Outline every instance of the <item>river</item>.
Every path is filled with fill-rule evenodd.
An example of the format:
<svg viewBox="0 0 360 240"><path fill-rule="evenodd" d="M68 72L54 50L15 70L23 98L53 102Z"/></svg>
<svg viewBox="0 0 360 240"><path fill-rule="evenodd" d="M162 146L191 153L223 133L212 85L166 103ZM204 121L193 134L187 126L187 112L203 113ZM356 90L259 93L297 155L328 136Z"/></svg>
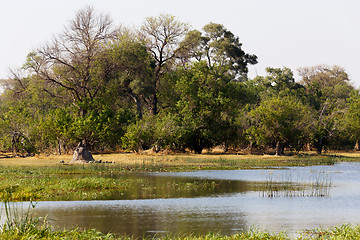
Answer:
<svg viewBox="0 0 360 240"><path fill-rule="evenodd" d="M182 179L182 181L205 180L220 183L220 188L211 192L204 192L192 195L188 193L169 198L149 199L86 201L46 201L38 202L34 211L40 216L46 216L53 226L64 228L95 228L103 232L110 232L131 235L137 237L172 234L205 234L209 232L218 232L222 234L231 234L254 227L274 233L285 231L290 235L296 235L300 230L322 227L329 227L346 223L356 224L360 222L360 163L341 163L329 166L294 167L283 169L227 170L202 171L173 173L153 173L145 174L141 176L153 178L157 182L161 181L165 182L171 179ZM323 182L330 183L325 194L316 195L306 194L295 194L290 197L280 193L270 198L264 192L248 187L257 182L269 182L286 182L290 181L298 183L313 182Z"/></svg>

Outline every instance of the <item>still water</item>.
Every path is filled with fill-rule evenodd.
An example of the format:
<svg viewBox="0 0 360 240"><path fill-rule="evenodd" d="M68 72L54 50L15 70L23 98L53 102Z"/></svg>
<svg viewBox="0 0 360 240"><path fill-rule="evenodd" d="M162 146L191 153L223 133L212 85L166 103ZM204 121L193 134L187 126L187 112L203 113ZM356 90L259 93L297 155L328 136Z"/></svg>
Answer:
<svg viewBox="0 0 360 240"><path fill-rule="evenodd" d="M95 228L103 232L112 232L140 237L167 234L205 234L209 232L219 232L223 234L231 234L254 227L273 232L285 231L290 235L295 235L299 230L321 227L328 227L345 223L360 224L360 163L341 163L329 166L294 167L285 169L229 170L200 171L181 173L155 173L135 176L149 178L157 182L173 181L177 179L184 181L211 181L216 183L219 187L210 191L197 193L192 196L189 192L174 195L168 194L169 198L149 199L86 201L49 201L39 202L35 209L36 214L47 217L53 225L62 228ZM275 181L311 182L320 179L332 182L328 195L321 197L317 196L305 197L301 196L287 197L280 195L276 197L264 197L262 193L253 189L252 184L263 181Z"/></svg>

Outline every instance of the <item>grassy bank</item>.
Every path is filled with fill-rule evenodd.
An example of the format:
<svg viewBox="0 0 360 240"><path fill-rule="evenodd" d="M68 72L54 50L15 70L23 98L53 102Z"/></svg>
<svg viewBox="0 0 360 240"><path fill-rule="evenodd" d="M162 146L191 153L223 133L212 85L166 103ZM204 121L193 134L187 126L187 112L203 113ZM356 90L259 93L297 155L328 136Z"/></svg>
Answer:
<svg viewBox="0 0 360 240"><path fill-rule="evenodd" d="M326 155L320 156L307 154L294 156L284 156L280 157L274 156L234 155L149 155L127 154L105 154L103 155L95 155L95 160L102 160L103 163L79 164L68 164L72 156L37 156L30 158L0 158L0 199L3 199L5 195L11 192L11 201L48 200L84 200L129 199L162 198L180 196L184 197L187 193L195 195L199 192L215 190L220 187L219 183L208 181L177 182L173 181L164 185L152 185L151 181L141 177L137 178L127 178L127 173L182 171L217 169L241 169L301 166L324 164L333 164L340 161L360 161L360 156L355 154L341 155ZM278 185L270 184L271 188L261 185L254 190L278 193ZM292 185L287 191L293 193L297 185ZM280 186L280 190L284 190L284 186ZM168 195L169 191L174 195Z"/></svg>
<svg viewBox="0 0 360 240"><path fill-rule="evenodd" d="M0 199L8 201L18 201L60 199L65 200L84 199L88 200L101 198L110 194L130 194L134 186L140 186L141 191L135 188L134 192L142 192L140 198L154 198L154 190L168 192L174 189L178 191L200 191L221 187L215 182L198 181L190 182L172 182L163 189L159 186L153 186L144 178L126 178L127 173L167 171L186 171L212 169L244 169L316 165L323 164L331 164L344 161L360 161L360 154L332 154L320 156L308 154L278 157L274 156L234 155L148 155L126 154L112 154L94 155L96 160L102 160L103 163L89 164L68 164L72 156L37 156L29 158L0 158ZM42 220L30 218L0 227L0 239L133 239L135 238L110 234L104 234L96 230L54 230ZM343 225L327 229L315 229L302 232L297 239L360 239L360 226ZM171 236L161 237L161 239L205 239L209 240L216 239L293 239L284 233L272 234L265 231L248 230L250 231L229 236L224 236L210 233L203 236ZM270 181L271 187L259 185L257 191L263 191L277 192L279 186ZM295 191L293 187L285 190L291 194ZM116 178L107 177L113 174L120 176Z"/></svg>
<svg viewBox="0 0 360 240"><path fill-rule="evenodd" d="M302 232L296 237L290 237L285 232L274 234L265 231L257 230L250 230L232 235L226 236L218 234L210 233L198 236L194 235L173 236L171 235L159 237L142 238L142 239L179 240L247 240L251 239L262 240L287 240L296 239L300 240L309 239L318 240L325 239L335 239L339 240L350 239L360 239L360 227L353 225L341 225L326 229L318 229L306 230ZM69 230L54 230L48 225L36 219L27 219L27 221L17 224L13 224L9 226L5 225L0 230L0 239L25 239L62 240L67 239L88 240L92 239L103 240L131 240L138 239L130 236L120 236L112 233L104 234L94 229L84 230L75 229Z"/></svg>
<svg viewBox="0 0 360 240"><path fill-rule="evenodd" d="M244 169L277 166L303 166L325 164L332 164L336 162L347 161L360 161L360 153L333 153L325 155L318 155L311 153L307 153L288 156L260 155L224 154L204 154L200 155L192 154L175 154L171 155L151 154L134 154L115 153L113 154L94 154L95 160L105 162L111 162L119 167L123 169L143 170L163 170L159 168L162 168L175 171L180 170L187 171L197 169ZM44 167L51 167L68 164L73 156L69 155L37 155L33 157L23 158L0 158L0 166ZM59 164L62 160L66 164Z"/></svg>

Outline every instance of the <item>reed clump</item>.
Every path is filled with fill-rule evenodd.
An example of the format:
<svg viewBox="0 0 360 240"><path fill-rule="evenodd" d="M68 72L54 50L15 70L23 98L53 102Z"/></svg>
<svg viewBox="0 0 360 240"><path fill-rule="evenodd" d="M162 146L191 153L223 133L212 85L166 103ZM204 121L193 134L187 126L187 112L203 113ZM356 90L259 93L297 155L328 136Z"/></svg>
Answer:
<svg viewBox="0 0 360 240"><path fill-rule="evenodd" d="M304 181L295 180L291 179L291 176L284 180L278 181L274 180L271 174L269 174L268 179L262 183L258 183L261 193L263 197L329 197L332 184L331 180L327 174L323 172L314 173L310 176L308 180Z"/></svg>

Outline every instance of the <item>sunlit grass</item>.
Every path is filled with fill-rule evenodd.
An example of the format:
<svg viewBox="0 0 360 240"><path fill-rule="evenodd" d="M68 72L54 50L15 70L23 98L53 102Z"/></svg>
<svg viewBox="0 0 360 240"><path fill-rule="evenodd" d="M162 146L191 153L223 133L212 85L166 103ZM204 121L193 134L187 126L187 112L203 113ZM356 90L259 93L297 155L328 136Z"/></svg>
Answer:
<svg viewBox="0 0 360 240"><path fill-rule="evenodd" d="M181 170L208 169L241 169L261 167L264 168L274 166L303 166L325 164L333 164L342 161L360 161L360 153L342 153L323 155L318 155L306 153L289 156L258 155L216 154L204 154L200 155L192 154L175 154L171 155L153 154L111 153L113 154L94 154L95 161L101 160L103 164L115 164L119 165L123 168L128 168L140 170L146 168L160 167L174 170L176 169ZM40 155L27 158L0 158L0 166L20 166L43 167L49 167L69 164L72 157L71 155L52 155L48 156Z"/></svg>

